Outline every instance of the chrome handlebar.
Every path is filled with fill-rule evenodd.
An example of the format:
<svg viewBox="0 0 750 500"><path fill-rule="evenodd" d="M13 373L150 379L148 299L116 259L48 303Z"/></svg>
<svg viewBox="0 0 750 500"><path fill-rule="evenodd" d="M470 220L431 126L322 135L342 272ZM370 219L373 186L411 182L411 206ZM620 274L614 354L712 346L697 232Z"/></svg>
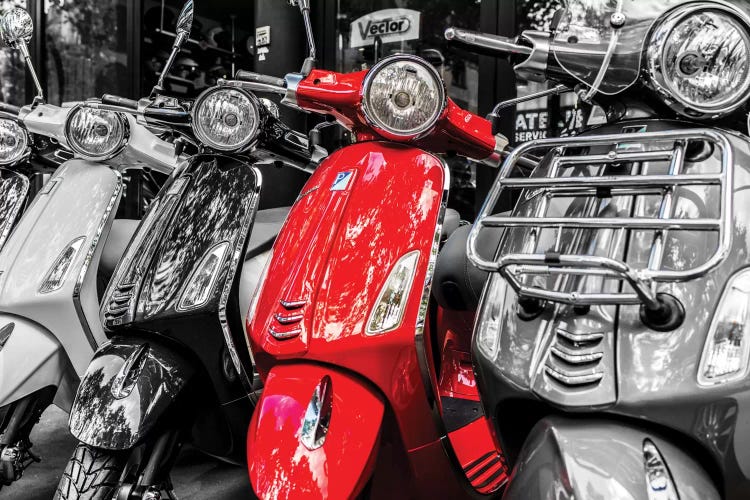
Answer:
<svg viewBox="0 0 750 500"><path fill-rule="evenodd" d="M493 51L504 53L524 55L528 56L531 55L533 49L527 46L518 44L517 40L507 37L472 31L454 27L450 27L445 30L444 36L447 41L455 41Z"/></svg>

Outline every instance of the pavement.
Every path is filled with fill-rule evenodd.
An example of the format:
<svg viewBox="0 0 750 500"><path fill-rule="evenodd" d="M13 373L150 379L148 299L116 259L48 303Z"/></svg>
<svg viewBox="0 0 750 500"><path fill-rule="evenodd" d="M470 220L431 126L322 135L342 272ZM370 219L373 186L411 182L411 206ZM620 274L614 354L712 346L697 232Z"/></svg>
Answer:
<svg viewBox="0 0 750 500"><path fill-rule="evenodd" d="M21 480L0 491L0 500L52 500L61 474L75 446L75 440L67 430L67 414L55 407L51 407L46 410L31 436L35 452L42 457L42 462L30 465ZM181 500L246 500L253 497L245 468L229 465L206 456L194 450L186 449L180 455L172 476L177 496Z"/></svg>

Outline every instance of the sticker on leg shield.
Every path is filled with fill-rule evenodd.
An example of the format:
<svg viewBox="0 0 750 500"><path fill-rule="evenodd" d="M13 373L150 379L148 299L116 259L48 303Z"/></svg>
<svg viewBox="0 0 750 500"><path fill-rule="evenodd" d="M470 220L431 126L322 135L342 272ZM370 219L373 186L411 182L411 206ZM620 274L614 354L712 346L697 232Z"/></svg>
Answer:
<svg viewBox="0 0 750 500"><path fill-rule="evenodd" d="M353 175L353 171L346 171L338 173L334 182L330 189L332 191L341 191L346 190Z"/></svg>

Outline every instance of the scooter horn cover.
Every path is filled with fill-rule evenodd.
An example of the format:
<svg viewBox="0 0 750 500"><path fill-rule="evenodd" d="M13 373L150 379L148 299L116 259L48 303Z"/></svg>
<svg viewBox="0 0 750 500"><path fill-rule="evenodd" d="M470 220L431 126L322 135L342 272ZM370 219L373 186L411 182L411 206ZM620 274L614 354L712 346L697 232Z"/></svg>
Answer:
<svg viewBox="0 0 750 500"><path fill-rule="evenodd" d="M175 400L194 374L194 369L189 362L173 350L156 343L142 339L116 337L97 351L81 381L70 415L69 425L71 433L80 441L94 447L115 450L122 450L134 447L154 426L173 404Z"/></svg>
<svg viewBox="0 0 750 500"><path fill-rule="evenodd" d="M341 371L310 364L292 364L275 366L268 375L261 399L255 410L248 434L248 463L250 478L256 494L262 499L347 499L355 497L367 483L374 468L384 411L384 402L380 396L355 377Z"/></svg>

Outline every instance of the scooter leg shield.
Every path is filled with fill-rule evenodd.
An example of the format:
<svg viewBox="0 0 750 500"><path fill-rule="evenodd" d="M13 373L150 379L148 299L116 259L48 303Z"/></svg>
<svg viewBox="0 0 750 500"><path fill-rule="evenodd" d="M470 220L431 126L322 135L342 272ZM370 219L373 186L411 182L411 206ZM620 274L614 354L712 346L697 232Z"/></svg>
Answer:
<svg viewBox="0 0 750 500"><path fill-rule="evenodd" d="M589 498L594 491L597 498L615 498L623 500L647 500L663 496L649 495L649 490L656 494L666 495L670 478L679 497L667 495L662 498L698 498L706 500L718 500L720 496L715 485L703 467L683 450L657 434L647 430L620 422L601 420L576 420L560 417L547 417L538 423L527 438L512 472L503 500L515 500L535 498L553 498L561 500Z"/></svg>
<svg viewBox="0 0 750 500"><path fill-rule="evenodd" d="M365 486L373 472L385 407L382 397L357 378L341 371L322 366L309 364L277 365L270 372L251 422L248 434L248 465L251 482L256 493L261 499L347 499L355 497Z"/></svg>
<svg viewBox="0 0 750 500"><path fill-rule="evenodd" d="M149 432L169 408L194 375L194 367L173 349L154 342L135 338L120 338L116 337L97 351L82 379L71 411L69 425L71 433L80 441L94 447L113 450L122 450L132 448Z"/></svg>
<svg viewBox="0 0 750 500"><path fill-rule="evenodd" d="M0 407L4 406L46 387L52 386L57 387L64 376L68 367L68 361L62 346L52 335L37 324L16 316L0 315Z"/></svg>

